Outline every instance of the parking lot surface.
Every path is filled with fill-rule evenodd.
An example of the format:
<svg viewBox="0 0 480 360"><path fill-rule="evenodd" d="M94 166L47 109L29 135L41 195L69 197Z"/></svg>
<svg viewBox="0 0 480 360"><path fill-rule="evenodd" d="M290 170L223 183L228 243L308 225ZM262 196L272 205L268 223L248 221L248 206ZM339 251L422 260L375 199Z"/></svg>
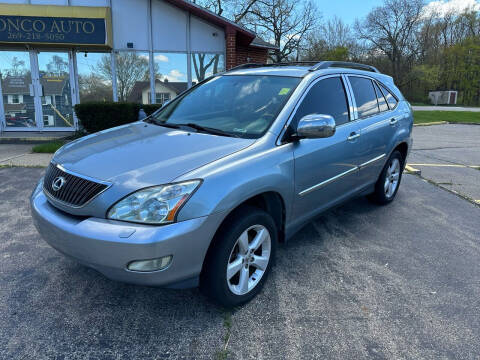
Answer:
<svg viewBox="0 0 480 360"><path fill-rule="evenodd" d="M33 145L29 144L1 144L0 142L0 163L2 163L17 157L30 153Z"/></svg>
<svg viewBox="0 0 480 360"><path fill-rule="evenodd" d="M480 204L480 125L461 125L449 124L419 127L414 127L413 134L413 148L407 161L415 168L421 170L421 176L446 189L453 191L474 201L478 200Z"/></svg>
<svg viewBox="0 0 480 360"><path fill-rule="evenodd" d="M480 208L416 176L405 175L395 202L385 207L374 206L364 198L359 198L326 213L300 231L288 244L280 246L275 267L262 293L248 305L230 312L209 303L197 289L180 291L128 285L110 281L93 270L81 266L61 255L44 243L32 225L27 197L44 170L36 168L2 168L0 172L0 340L0 359L210 359L214 358L243 359L475 359L480 352Z"/></svg>
<svg viewBox="0 0 480 360"><path fill-rule="evenodd" d="M412 106L413 110L418 111L463 111L480 112L480 107L473 107L453 106Z"/></svg>

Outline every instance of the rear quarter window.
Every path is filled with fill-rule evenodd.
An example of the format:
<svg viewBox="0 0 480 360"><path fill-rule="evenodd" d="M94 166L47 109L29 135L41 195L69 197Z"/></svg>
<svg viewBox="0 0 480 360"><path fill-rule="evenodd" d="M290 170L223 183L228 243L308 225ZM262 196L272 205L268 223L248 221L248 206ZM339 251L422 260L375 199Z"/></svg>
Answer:
<svg viewBox="0 0 480 360"><path fill-rule="evenodd" d="M380 85L381 89L385 96L387 102L390 109L394 109L396 106L398 102L398 101L394 95L385 87L381 84Z"/></svg>
<svg viewBox="0 0 480 360"><path fill-rule="evenodd" d="M389 105L388 107L387 102L384 96L377 83L374 82L374 86L377 94L377 98L380 112L386 111L389 110Z"/></svg>

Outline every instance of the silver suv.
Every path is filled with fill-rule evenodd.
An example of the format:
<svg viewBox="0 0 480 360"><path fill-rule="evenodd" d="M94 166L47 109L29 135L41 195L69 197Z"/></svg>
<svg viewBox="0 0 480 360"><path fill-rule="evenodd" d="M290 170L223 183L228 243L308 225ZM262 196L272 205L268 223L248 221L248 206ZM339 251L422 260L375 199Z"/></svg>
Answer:
<svg viewBox="0 0 480 360"><path fill-rule="evenodd" d="M211 298L226 306L235 306L250 300L260 291L271 269L278 243L287 241L299 229L322 211L361 194L367 194L375 203L386 204L393 200L398 190L407 155L411 147L412 110L390 77L379 73L374 67L355 63L321 62L262 65L247 64L199 83L144 120L87 136L64 146L54 156L52 162L31 196L32 213L38 231L52 247L112 279L131 283L178 288L198 286Z"/></svg>

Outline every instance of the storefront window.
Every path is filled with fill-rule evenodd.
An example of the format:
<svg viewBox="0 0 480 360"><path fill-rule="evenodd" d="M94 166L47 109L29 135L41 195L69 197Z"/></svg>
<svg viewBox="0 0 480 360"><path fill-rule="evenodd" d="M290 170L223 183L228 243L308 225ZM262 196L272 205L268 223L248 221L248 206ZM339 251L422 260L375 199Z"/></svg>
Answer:
<svg viewBox="0 0 480 360"><path fill-rule="evenodd" d="M30 92L31 82L32 84L30 69L30 57L28 52L20 51L0 51L0 77L3 96L3 102L6 124L7 127L35 127L35 116L34 99Z"/></svg>
<svg viewBox="0 0 480 360"><path fill-rule="evenodd" d="M225 67L224 62L224 54L198 53L193 53L192 56L192 81L197 82L201 81L210 76L219 72L223 72Z"/></svg>
<svg viewBox="0 0 480 360"><path fill-rule="evenodd" d="M132 102L148 104L150 102L148 98L148 92L150 89L150 80L149 57L148 52L120 51L115 55L116 63L117 89L118 101L123 102Z"/></svg>
<svg viewBox="0 0 480 360"><path fill-rule="evenodd" d="M180 93L187 89L188 85L187 76L187 55L184 53L154 53L155 75L156 103L162 104L176 97Z"/></svg>
<svg viewBox="0 0 480 360"><path fill-rule="evenodd" d="M112 101L113 97L112 84L111 59L111 53L80 52L76 54L77 58L78 78L80 101L81 103L91 101Z"/></svg>
<svg viewBox="0 0 480 360"><path fill-rule="evenodd" d="M43 51L38 53L39 73L42 90L43 93L41 97L43 120L43 127L74 127L73 111L71 97L70 69L69 64L69 57L67 52L57 52Z"/></svg>

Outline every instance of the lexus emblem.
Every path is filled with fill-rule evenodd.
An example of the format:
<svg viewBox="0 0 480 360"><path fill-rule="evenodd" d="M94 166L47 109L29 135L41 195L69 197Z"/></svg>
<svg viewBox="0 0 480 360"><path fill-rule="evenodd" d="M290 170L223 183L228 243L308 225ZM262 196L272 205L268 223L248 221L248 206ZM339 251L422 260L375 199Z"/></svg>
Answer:
<svg viewBox="0 0 480 360"><path fill-rule="evenodd" d="M54 179L52 183L52 188L54 191L58 191L59 190L63 187L66 182L65 178L61 176L59 176Z"/></svg>

